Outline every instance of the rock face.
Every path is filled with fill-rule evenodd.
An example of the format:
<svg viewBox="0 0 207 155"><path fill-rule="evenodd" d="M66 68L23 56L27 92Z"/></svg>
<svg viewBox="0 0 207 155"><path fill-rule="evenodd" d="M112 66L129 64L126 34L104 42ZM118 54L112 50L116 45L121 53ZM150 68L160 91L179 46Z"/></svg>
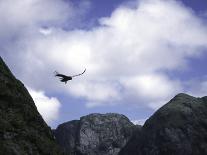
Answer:
<svg viewBox="0 0 207 155"><path fill-rule="evenodd" d="M91 114L80 118L80 120L76 120L61 124L54 132L57 141L60 145L66 154L71 155L117 155L120 150L127 142L131 136L133 131L137 128L141 128L134 125L130 122L128 118L123 115L111 113L106 114Z"/></svg>
<svg viewBox="0 0 207 155"><path fill-rule="evenodd" d="M22 83L14 77L8 68L0 57L0 154L3 155L57 155L61 154L57 145L55 142L54 137L51 130L44 121L41 116L38 112L36 107L31 97L26 89Z"/></svg>
<svg viewBox="0 0 207 155"><path fill-rule="evenodd" d="M171 101L162 107L153 115L148 119L142 128L140 132L136 132L124 148L120 151L119 155L202 155L207 154L207 97L200 98L196 98L185 94L180 94L175 96Z"/></svg>

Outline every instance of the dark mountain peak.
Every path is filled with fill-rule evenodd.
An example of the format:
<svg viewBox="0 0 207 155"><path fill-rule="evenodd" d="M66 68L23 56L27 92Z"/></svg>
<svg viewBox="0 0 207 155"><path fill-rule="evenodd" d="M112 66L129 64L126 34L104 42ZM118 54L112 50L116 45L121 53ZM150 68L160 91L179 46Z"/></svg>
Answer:
<svg viewBox="0 0 207 155"><path fill-rule="evenodd" d="M191 103L195 101L196 102L201 98L197 98L187 94L183 93L180 93L178 94L173 98L166 104L162 107L159 109L162 109L164 107L173 106L175 107L179 105L180 103L181 105L179 106L184 106L185 103Z"/></svg>
<svg viewBox="0 0 207 155"><path fill-rule="evenodd" d="M181 155L185 154L189 155L200 154L207 154L207 102L206 97L200 98L193 97L189 95L181 93L177 95L165 105L155 112L146 122L142 128L141 132L139 131L135 133L132 139L128 143L125 148L121 150L120 155L143 155L147 154L151 155L158 154L172 154Z"/></svg>
<svg viewBox="0 0 207 155"><path fill-rule="evenodd" d="M201 99L199 97L195 97L184 93L179 93L181 94L178 94L172 99L170 101L171 104L175 104L186 103L184 102L188 103L186 102L190 103L195 101L196 102Z"/></svg>
<svg viewBox="0 0 207 155"><path fill-rule="evenodd" d="M32 99L27 90L21 82L15 78L9 69L0 57L0 154L4 155L9 154L7 155L19 154L23 155L30 154L34 154L38 155L43 154L50 154L57 155L61 154L56 143L53 135L51 130L44 121L41 116L38 112L36 107Z"/></svg>
<svg viewBox="0 0 207 155"><path fill-rule="evenodd" d="M0 68L1 76L5 76L3 77L7 76L11 78L15 78L14 77L10 70L5 63L1 57L0 55Z"/></svg>
<svg viewBox="0 0 207 155"><path fill-rule="evenodd" d="M201 106L203 106L203 99L201 98L197 98L184 93L180 93L173 98L166 104L164 105L154 113L155 114L149 118L152 119L153 117L154 116L162 117L166 117L166 118L172 115L174 118L181 115L187 115L194 110L200 107Z"/></svg>
<svg viewBox="0 0 207 155"><path fill-rule="evenodd" d="M185 93L184 93L180 93L178 94L173 98L196 98L190 95Z"/></svg>

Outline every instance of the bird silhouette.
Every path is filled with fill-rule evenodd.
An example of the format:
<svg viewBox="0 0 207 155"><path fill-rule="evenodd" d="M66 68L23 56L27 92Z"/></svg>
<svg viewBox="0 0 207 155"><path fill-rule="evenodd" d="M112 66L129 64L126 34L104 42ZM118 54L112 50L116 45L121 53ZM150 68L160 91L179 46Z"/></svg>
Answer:
<svg viewBox="0 0 207 155"><path fill-rule="evenodd" d="M66 85L67 81L74 79L72 78L78 76L79 76L85 73L86 69L81 73L76 75L71 76L63 75L65 74L60 74L56 71L54 72L55 74L55 76L59 77L61 82L65 82Z"/></svg>

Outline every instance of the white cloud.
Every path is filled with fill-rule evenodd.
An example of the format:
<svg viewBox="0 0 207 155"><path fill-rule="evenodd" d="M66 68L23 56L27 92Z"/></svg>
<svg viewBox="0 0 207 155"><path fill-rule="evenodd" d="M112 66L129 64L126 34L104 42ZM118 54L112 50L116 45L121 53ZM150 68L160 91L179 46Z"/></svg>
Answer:
<svg viewBox="0 0 207 155"><path fill-rule="evenodd" d="M126 99L136 99L137 103L141 101L150 107L155 108L160 107L160 103L170 98L183 89L182 82L178 79L171 79L166 73L166 71L171 72L175 70L181 70L186 67L189 58L201 55L201 49L207 48L207 30L206 26L202 20L195 16L193 12L176 1L165 0L150 0L146 1L142 0L133 8L126 6L119 7L113 12L111 16L100 19L100 25L89 30L75 30L67 31L58 26L54 27L44 28L35 23L37 30L33 33L25 32L27 37L21 37L18 41L14 51L18 54L18 58L15 57L12 62L20 65L18 75L26 84L33 88L40 89L47 91L57 91L56 87L61 87L60 91L65 91L71 95L78 97L84 97L89 108L93 106L113 104L120 102L127 103ZM58 86L51 77L51 72L57 69L60 72L73 74L82 71L86 66L87 72L81 77L76 78L74 81L70 82L68 87L62 86ZM63 1L59 3L50 14L45 17L37 16L35 13L30 16L34 18L31 22L35 21L48 23L52 20L56 21L66 9ZM49 5L56 6L57 1L50 1L46 1ZM67 15L61 19L60 23L65 22ZM16 17L24 15L24 11L16 9L22 13ZM26 20L20 22L24 25ZM17 19L11 19L13 23ZM11 49L9 53L14 53ZM9 5L12 9L17 10ZM55 83L49 85L47 83Z"/></svg>
<svg viewBox="0 0 207 155"><path fill-rule="evenodd" d="M54 0L43 0L45 1L37 0L20 0L22 1L14 0L8 0L6 1L0 1L0 17L1 21L0 28L1 37L11 37L15 35L20 34L29 33L35 33L37 27L40 26L49 26L53 25L53 26L62 24L71 16L72 8L63 1L59 0L60 1ZM32 32L28 32L29 29Z"/></svg>
<svg viewBox="0 0 207 155"><path fill-rule="evenodd" d="M127 96L136 96L136 100L142 100L143 102L147 102L149 107L155 109L158 107L159 107L165 103L170 99L177 93L181 92L183 88L182 87L179 81L171 80L166 76L164 75L154 73L152 74L148 74L136 76L122 80L122 82L121 82L125 89L126 95Z"/></svg>
<svg viewBox="0 0 207 155"><path fill-rule="evenodd" d="M113 86L113 82L112 84L105 82L100 83L100 82L95 83L95 82L88 82L84 83L81 83L71 84L70 90L72 95L73 93L76 96L81 96L85 97L89 100L91 101L102 102L110 101L115 99L118 100L119 98L119 94L116 86Z"/></svg>
<svg viewBox="0 0 207 155"><path fill-rule="evenodd" d="M61 105L58 99L54 97L47 97L43 91L37 91L30 88L28 90L32 97L39 112L42 116L44 120L48 123L50 123L58 119L60 107Z"/></svg>
<svg viewBox="0 0 207 155"><path fill-rule="evenodd" d="M150 98L155 99L168 96L172 93L174 93L178 90L180 90L180 84L174 81L169 80L168 78L162 75L150 74L146 75L142 75L128 79L124 80L123 84L127 89L133 91L131 92L137 93L140 97L144 97L148 96Z"/></svg>
<svg viewBox="0 0 207 155"><path fill-rule="evenodd" d="M144 124L146 120L147 119L140 119L136 120L131 120L131 122L135 125L144 125Z"/></svg>

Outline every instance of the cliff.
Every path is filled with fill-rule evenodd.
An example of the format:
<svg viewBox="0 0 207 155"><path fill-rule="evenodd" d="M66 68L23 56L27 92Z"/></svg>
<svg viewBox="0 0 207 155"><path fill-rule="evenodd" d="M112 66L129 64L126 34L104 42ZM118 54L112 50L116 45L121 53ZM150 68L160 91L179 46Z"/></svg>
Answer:
<svg viewBox="0 0 207 155"><path fill-rule="evenodd" d="M58 126L58 128L54 131L57 141L60 145L66 154L71 155L117 155L120 150L127 142L136 128L141 128L138 126L136 126L131 123L128 118L123 115L111 113L106 114L91 114L80 118L80 120L69 121Z"/></svg>
<svg viewBox="0 0 207 155"><path fill-rule="evenodd" d="M13 76L9 69L3 61L0 56L0 154L5 155L33 155L31 154L38 155L57 155L61 154L55 141L51 130L44 121L41 116L38 112L36 107L32 99L27 90L22 83Z"/></svg>

